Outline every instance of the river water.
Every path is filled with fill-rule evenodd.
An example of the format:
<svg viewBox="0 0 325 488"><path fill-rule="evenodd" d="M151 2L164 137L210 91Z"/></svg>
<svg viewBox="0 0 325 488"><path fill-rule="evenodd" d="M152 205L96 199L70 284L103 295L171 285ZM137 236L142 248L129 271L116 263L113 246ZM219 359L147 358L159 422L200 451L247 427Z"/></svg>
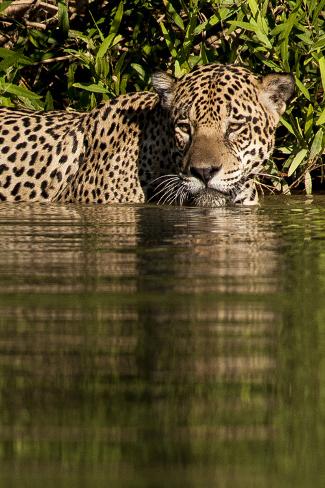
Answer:
<svg viewBox="0 0 325 488"><path fill-rule="evenodd" d="M0 205L0 486L9 487L211 487L319 487L325 485L325 196L309 197L267 197L258 208L231 208L209 209L144 206Z"/></svg>

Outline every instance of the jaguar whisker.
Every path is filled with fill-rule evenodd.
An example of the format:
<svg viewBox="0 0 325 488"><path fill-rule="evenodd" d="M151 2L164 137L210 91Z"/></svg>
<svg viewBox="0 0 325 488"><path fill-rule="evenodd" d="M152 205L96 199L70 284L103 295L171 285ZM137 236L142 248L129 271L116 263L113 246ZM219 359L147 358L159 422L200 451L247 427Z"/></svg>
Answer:
<svg viewBox="0 0 325 488"><path fill-rule="evenodd" d="M180 205L183 206L183 204L189 193L188 190L186 190L183 186L182 190L183 190L180 196Z"/></svg>
<svg viewBox="0 0 325 488"><path fill-rule="evenodd" d="M178 178L178 176L174 174L165 174L167 175L162 175L150 181L150 184L152 184L157 181L164 178L173 177Z"/></svg>
<svg viewBox="0 0 325 488"><path fill-rule="evenodd" d="M183 188L181 185L177 190L174 195L171 195L171 196L167 198L166 202L168 205L172 205L178 198L180 194L183 190Z"/></svg>
<svg viewBox="0 0 325 488"><path fill-rule="evenodd" d="M168 181L167 185L162 188L158 191L154 191L152 196L148 199L148 202L153 200L155 198L160 194L165 191L177 185L177 182L171 182L173 181L169 182Z"/></svg>
<svg viewBox="0 0 325 488"><path fill-rule="evenodd" d="M172 177L170 177L165 179L165 180L161 182L157 185L155 186L155 190L156 189L163 185L169 183L167 182L175 181L179 181L179 178L176 176Z"/></svg>
<svg viewBox="0 0 325 488"><path fill-rule="evenodd" d="M175 188L178 185L174 184L172 185L170 185L169 188L167 188L165 193L162 194L157 203L157 204L164 203L165 203L167 197L174 192Z"/></svg>

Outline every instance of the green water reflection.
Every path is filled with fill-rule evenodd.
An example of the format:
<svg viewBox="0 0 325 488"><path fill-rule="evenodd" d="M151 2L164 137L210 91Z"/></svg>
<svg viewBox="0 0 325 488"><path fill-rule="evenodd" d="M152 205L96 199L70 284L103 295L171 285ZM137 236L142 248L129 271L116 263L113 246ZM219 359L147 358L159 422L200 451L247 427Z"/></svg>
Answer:
<svg viewBox="0 0 325 488"><path fill-rule="evenodd" d="M0 205L0 486L31 486L194 487L240 487L325 486L325 196L316 198L266 199L259 209L193 209L148 207Z"/></svg>

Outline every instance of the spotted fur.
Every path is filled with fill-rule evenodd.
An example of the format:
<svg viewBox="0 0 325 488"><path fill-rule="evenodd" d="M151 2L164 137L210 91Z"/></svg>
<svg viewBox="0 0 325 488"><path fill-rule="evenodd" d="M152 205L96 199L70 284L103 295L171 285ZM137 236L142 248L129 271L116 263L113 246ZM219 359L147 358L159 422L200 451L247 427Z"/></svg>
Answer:
<svg viewBox="0 0 325 488"><path fill-rule="evenodd" d="M0 107L0 201L46 201L100 203L142 203L151 195L157 201L169 203L184 203L201 206L219 206L228 203L256 203L257 196L252 177L268 157L273 147L275 127L294 88L291 75L270 75L261 79L242 67L213 64L199 67L176 82L165 74L153 75L153 83L157 93L142 92L119 96L88 113L68 111L36 112Z"/></svg>
<svg viewBox="0 0 325 488"><path fill-rule="evenodd" d="M154 86L160 95L163 105L168 108L174 129L180 169L179 175L170 175L160 181L156 193L162 203L185 202L198 206L222 206L228 203L251 205L258 203L258 195L255 187L254 176L259 174L274 148L274 133L279 120L294 89L293 77L289 74L273 74L262 77L258 77L246 69L238 66L209 65L199 67L176 83L162 72L154 77Z"/></svg>

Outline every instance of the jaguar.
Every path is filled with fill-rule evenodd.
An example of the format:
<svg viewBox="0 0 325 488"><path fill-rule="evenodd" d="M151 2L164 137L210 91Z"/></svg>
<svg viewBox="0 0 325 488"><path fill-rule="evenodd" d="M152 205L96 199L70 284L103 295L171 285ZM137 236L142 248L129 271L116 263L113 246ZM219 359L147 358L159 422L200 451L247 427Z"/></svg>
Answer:
<svg viewBox="0 0 325 488"><path fill-rule="evenodd" d="M83 113L71 110L42 112L0 107L0 201L111 203L141 203L150 201L167 204L215 207L231 204L251 205L259 202L254 180L269 158L274 146L275 129L294 91L293 75L286 73L275 73L259 76L239 65L224 65L216 63L197 67L178 80L163 72L155 72L152 77L154 92L139 92L124 94L103 103L91 111Z"/></svg>

